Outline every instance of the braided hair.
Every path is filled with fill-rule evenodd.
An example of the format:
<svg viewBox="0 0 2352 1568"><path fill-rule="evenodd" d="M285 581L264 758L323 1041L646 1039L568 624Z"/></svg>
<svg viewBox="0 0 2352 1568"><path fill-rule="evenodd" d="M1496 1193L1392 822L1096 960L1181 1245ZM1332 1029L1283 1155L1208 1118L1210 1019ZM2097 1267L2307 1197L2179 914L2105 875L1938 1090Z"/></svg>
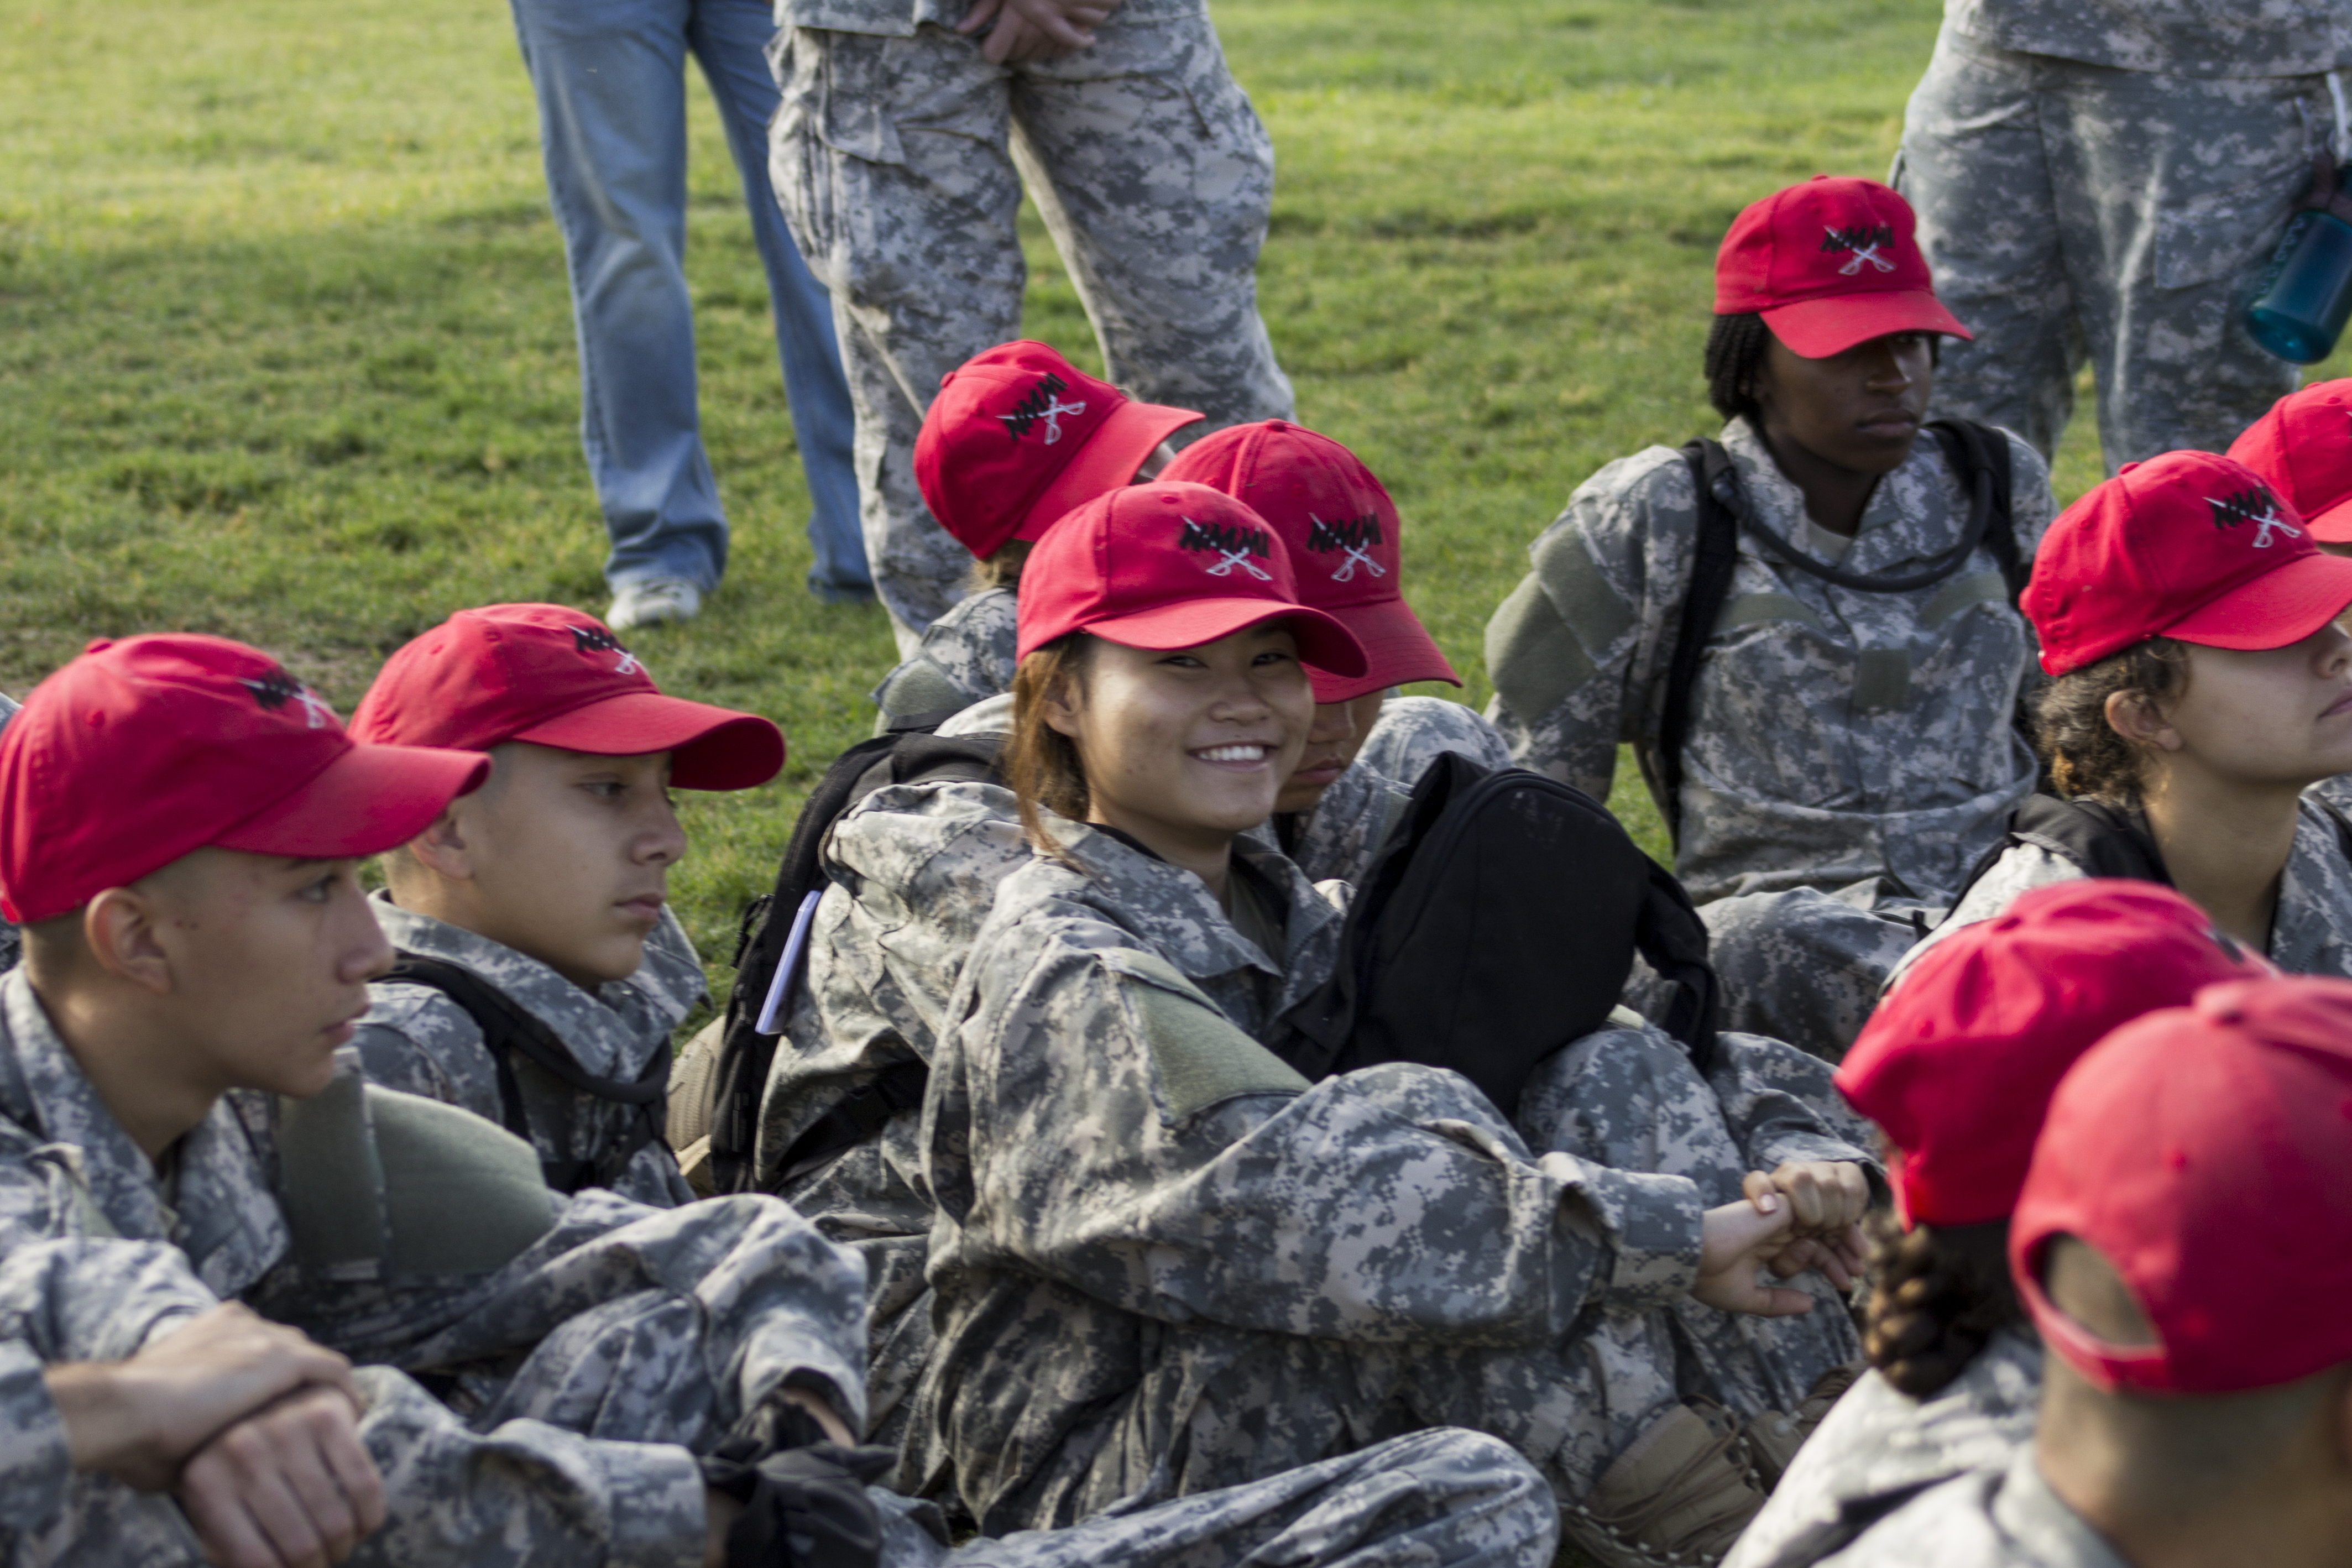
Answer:
<svg viewBox="0 0 2352 1568"><path fill-rule="evenodd" d="M1772 336L1759 313L1748 313L1715 315L1704 353L1703 365L1708 386L1708 402L1726 420L1742 416L1759 419L1761 411L1753 389Z"/></svg>
<svg viewBox="0 0 2352 1568"><path fill-rule="evenodd" d="M1874 1219L1872 1271L1876 1282L1869 1301L1864 1336L1864 1354L1895 1389L1916 1399L1940 1392L1961 1374L1999 1330L2026 1321L2007 1267L2009 1220L1943 1228L1923 1225L1904 1232L1892 1217L1882 1214Z"/></svg>

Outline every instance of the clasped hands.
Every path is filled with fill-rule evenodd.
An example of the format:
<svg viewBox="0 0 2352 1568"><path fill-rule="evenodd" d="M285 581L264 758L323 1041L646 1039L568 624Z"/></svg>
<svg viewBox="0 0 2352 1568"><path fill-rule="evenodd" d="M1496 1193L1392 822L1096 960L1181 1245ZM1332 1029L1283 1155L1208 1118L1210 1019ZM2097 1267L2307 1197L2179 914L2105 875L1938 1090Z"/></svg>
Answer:
<svg viewBox="0 0 2352 1568"><path fill-rule="evenodd" d="M1811 1310L1812 1299L1802 1291L1769 1285L1759 1277L1761 1269L1785 1279L1810 1268L1821 1270L1840 1290L1849 1289L1865 1264L1866 1248L1860 1222L1869 1205L1870 1190L1863 1166L1844 1162L1787 1162L1771 1173L1751 1172L1743 1180L1744 1199L1706 1211L1703 1218L1701 1258L1693 1296L1719 1310L1765 1316L1800 1315Z"/></svg>

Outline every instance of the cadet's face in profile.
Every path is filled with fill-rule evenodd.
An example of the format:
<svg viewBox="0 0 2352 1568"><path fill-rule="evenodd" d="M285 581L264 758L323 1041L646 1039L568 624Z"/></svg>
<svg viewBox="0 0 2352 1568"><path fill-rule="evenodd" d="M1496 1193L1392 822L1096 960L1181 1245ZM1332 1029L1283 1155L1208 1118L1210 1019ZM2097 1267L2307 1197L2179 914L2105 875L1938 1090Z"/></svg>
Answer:
<svg viewBox="0 0 2352 1568"><path fill-rule="evenodd" d="M152 901L153 939L168 959L174 1023L191 1064L211 1090L245 1088L299 1097L318 1093L332 1079L332 1053L351 1038L356 1020L369 1006L366 981L390 968L392 951L370 910L352 860L301 860L210 847L197 850L139 885Z"/></svg>
<svg viewBox="0 0 2352 1568"><path fill-rule="evenodd" d="M1270 622L1196 647L1171 651L1140 649L1098 641L1076 702L1048 705L1047 722L1075 740L1086 770L1094 819L1120 828L1163 853L1162 844L1221 848L1229 837L1267 820L1283 784L1297 766L1316 704L1287 627Z"/></svg>
<svg viewBox="0 0 2352 1568"><path fill-rule="evenodd" d="M669 752L618 756L569 752L526 742L509 742L493 749L494 777L478 796L461 797L452 810L465 846L473 895L467 923L479 933L530 955L586 989L635 973L642 963L645 940L661 920L668 869L683 858L688 844L668 796Z"/></svg>
<svg viewBox="0 0 2352 1568"><path fill-rule="evenodd" d="M2297 787L2352 769L2352 637L2336 622L2298 643L2270 650L2231 650L2190 645L2186 689L2168 706L2165 716L2177 747L2158 741L2160 754L2188 752L2199 766L2223 779L2250 785Z"/></svg>
<svg viewBox="0 0 2352 1568"><path fill-rule="evenodd" d="M1356 759L1379 715L1384 694L1378 690L1346 702L1318 704L1298 765L1283 786L1276 800L1276 812L1292 813L1312 810L1328 788Z"/></svg>
<svg viewBox="0 0 2352 1568"><path fill-rule="evenodd" d="M1826 359L1807 359L1793 353L1776 338L1770 341L1753 392L1762 408L1766 433L1777 452L1793 444L1826 462L1858 474L1889 473L1906 460L1927 409L1933 381L1933 336L1907 331L1874 339Z"/></svg>

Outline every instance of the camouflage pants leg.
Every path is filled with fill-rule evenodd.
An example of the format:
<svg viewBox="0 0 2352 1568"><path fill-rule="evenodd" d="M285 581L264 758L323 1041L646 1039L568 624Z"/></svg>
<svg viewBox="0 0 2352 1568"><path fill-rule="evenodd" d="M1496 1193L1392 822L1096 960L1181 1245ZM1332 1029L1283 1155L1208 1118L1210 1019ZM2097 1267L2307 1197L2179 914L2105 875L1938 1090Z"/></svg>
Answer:
<svg viewBox="0 0 2352 1568"><path fill-rule="evenodd" d="M1612 1168L1683 1176L1696 1184L1708 1207L1738 1200L1749 1157L1735 1138L1716 1092L1673 1042L1653 1033L1614 1028L1589 1037L1543 1062L1526 1089L1517 1120L1536 1152L1563 1152ZM1812 1295L1815 1308L1802 1317L1769 1319L1726 1313L1684 1296L1667 1310L1685 1355L1677 1358L1678 1393L1706 1393L1743 1416L1793 1410L1824 1373L1860 1355L1855 1329L1835 1288L1822 1276L1808 1273L1780 1283Z"/></svg>
<svg viewBox="0 0 2352 1568"><path fill-rule="evenodd" d="M799 28L779 37L774 59L783 100L772 133L771 178L797 245L830 291L856 415L856 457L867 552L907 658L924 627L955 601L971 562L925 510L912 475L912 444L942 375L976 353L1018 334L1025 268L1014 224L1025 174L1096 327L1110 377L1143 398L1198 408L1216 426L1289 414L1293 401L1255 309L1255 268L1272 196L1271 142L1228 70L1206 13L1112 17L1093 47L1064 60L990 67L975 42L930 25L904 38Z"/></svg>
<svg viewBox="0 0 2352 1568"><path fill-rule="evenodd" d="M1558 1510L1554 1497L1528 1462L1497 1439L1463 1431L1439 1430L1411 1435L1259 1480L1148 1507L1122 1505L1066 1530L1022 1532L949 1550L908 1531L895 1531L885 1562L892 1568L1433 1568L1454 1563L1514 1568L1549 1568L1558 1536Z"/></svg>
<svg viewBox="0 0 2352 1568"><path fill-rule="evenodd" d="M1882 895L1878 878L1832 894L1804 889L1729 897L1702 906L1699 912L1708 930L1710 956L1721 984L1720 1026L1784 1040L1831 1063L1840 1060L1876 1004L1879 989L1895 964L1942 911Z"/></svg>
<svg viewBox="0 0 2352 1568"><path fill-rule="evenodd" d="M1936 389L1936 409L2014 428L2047 456L2053 450L2071 410L2073 375L2087 356L2097 379L2102 445L2108 469L2179 447L2220 450L2299 379L2296 370L2259 349L2237 320L2247 280L2274 245L2333 121L2323 78L2204 78L2123 70L1991 47L1947 28L1908 107L1895 184L1914 205L1939 295L1976 338L1945 342Z"/></svg>
<svg viewBox="0 0 2352 1568"><path fill-rule="evenodd" d="M1438 754L1452 751L1490 770L1512 766L1508 748L1494 726L1468 706L1443 698L1415 695L1389 697L1358 755L1358 763L1410 789Z"/></svg>

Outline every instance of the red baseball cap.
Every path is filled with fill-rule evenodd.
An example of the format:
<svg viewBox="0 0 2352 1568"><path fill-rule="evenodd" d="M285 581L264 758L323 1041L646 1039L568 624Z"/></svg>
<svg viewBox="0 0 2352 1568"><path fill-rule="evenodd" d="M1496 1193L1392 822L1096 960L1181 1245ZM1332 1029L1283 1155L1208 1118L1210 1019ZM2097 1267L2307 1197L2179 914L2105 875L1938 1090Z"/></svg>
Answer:
<svg viewBox="0 0 2352 1568"><path fill-rule="evenodd" d="M1172 433L1205 417L1198 412L1136 402L1109 384L1087 375L1045 343L1020 340L983 351L944 377L918 437L913 460L919 487L934 517L980 560L1013 540L1035 541L1063 515L1101 492L1129 484L1143 463Z"/></svg>
<svg viewBox="0 0 2352 1568"><path fill-rule="evenodd" d="M1402 595L1398 512L1386 489L1356 456L1339 442L1294 424L1275 420L1225 428L1194 442L1160 474L1162 480L1200 482L1242 501L1271 526L1290 552L1303 601L1337 617L1362 644L1368 660L1364 676L1349 679L1313 670L1318 702L1341 702L1393 686L1425 680L1462 682Z"/></svg>
<svg viewBox="0 0 2352 1568"><path fill-rule="evenodd" d="M2021 607L2039 635L2043 671L2058 677L2158 635L2230 650L2285 647L2314 634L2352 603L2352 561L2318 551L2301 518L2252 470L2225 456L2177 450L2124 468L2079 500L2053 521L2037 551Z"/></svg>
<svg viewBox="0 0 2352 1568"><path fill-rule="evenodd" d="M389 658L353 713L352 733L362 740L482 752L505 742L520 741L581 752L621 756L674 752L671 783L680 788L719 791L753 787L776 776L786 757L785 741L777 725L762 717L663 695L641 662L595 617L566 606L524 603L464 610L401 647Z"/></svg>
<svg viewBox="0 0 2352 1568"><path fill-rule="evenodd" d="M2020 897L2003 915L1962 928L1932 946L1874 1012L1834 1074L1837 1086L1853 1106L1882 1127L1898 1152L1891 1174L1905 1225L1968 1226L2007 1218L2016 1205L2048 1100L2067 1068L2116 1026L2153 1009L2187 1004L2204 984L2273 974L2270 965L2215 931L2209 916L2180 894L2154 883L2096 879L2037 889Z"/></svg>
<svg viewBox="0 0 2352 1568"><path fill-rule="evenodd" d="M1298 601L1288 551L1262 518L1240 501L1199 483L1158 482L1110 490L1070 513L1040 542L1024 568L1018 608L1019 658L1080 629L1129 647L1160 650L1197 647L1276 618L1291 623L1303 663L1351 678L1364 672L1366 656L1354 636L1337 618Z"/></svg>
<svg viewBox="0 0 2352 1568"><path fill-rule="evenodd" d="M1752 204L1737 217L1717 253L1716 314L1759 313L1780 342L1802 358L1827 358L1876 337L1909 331L1972 337L1935 296L1929 268L1915 239L1916 216L1907 201L1885 185L1864 179L1819 175Z"/></svg>
<svg viewBox="0 0 2352 1568"><path fill-rule="evenodd" d="M79 910L101 890L131 883L205 846L300 858L335 859L375 854L410 840L488 772L482 757L457 752L356 743L323 700L267 654L225 638L182 633L98 641L37 686L0 734L0 911L17 923L34 923Z"/></svg>
<svg viewBox="0 0 2352 1568"><path fill-rule="evenodd" d="M2280 400L2231 445L2227 455L2261 476L2305 519L2316 542L2352 544L2352 379L2314 383Z"/></svg>
<svg viewBox="0 0 2352 1568"><path fill-rule="evenodd" d="M2352 981L2301 976L2232 983L2202 990L2190 1006L2151 1013L2117 1030L2084 1057L2057 1089L2011 1226L2011 1272L2046 1345L2095 1386L2147 1393L2223 1394L2278 1386L2352 1359ZM2157 1332L2155 1345L2113 1345L2057 1310L2039 1283L2043 1248L2063 1235L2088 1243L2114 1268Z"/></svg>

